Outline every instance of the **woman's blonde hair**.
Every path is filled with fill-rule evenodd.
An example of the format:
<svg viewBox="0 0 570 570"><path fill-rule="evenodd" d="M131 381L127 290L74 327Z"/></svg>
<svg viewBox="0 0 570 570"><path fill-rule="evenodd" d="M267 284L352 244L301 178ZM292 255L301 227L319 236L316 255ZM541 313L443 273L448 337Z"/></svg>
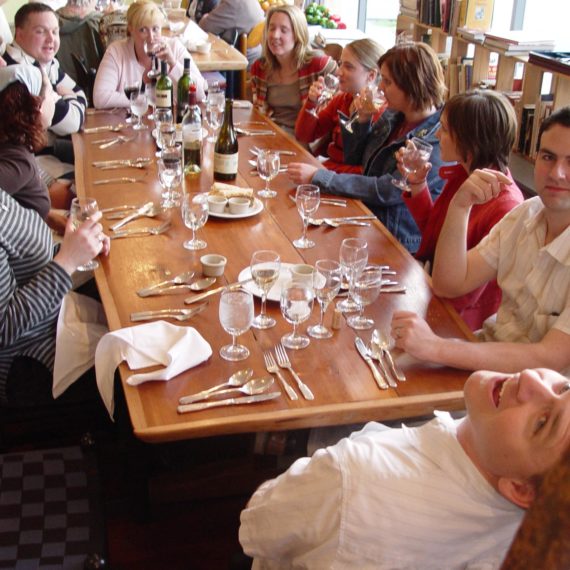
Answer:
<svg viewBox="0 0 570 570"><path fill-rule="evenodd" d="M137 0L129 6L127 13L127 24L129 29L134 29L144 26L156 24L162 25L164 21L164 15L158 5L151 0Z"/></svg>
<svg viewBox="0 0 570 570"><path fill-rule="evenodd" d="M386 51L382 46L372 39L366 38L355 40L346 45L344 49L349 49L363 67L370 71L375 70L379 72L378 65L378 61Z"/></svg>
<svg viewBox="0 0 570 570"><path fill-rule="evenodd" d="M300 68L311 60L314 54L309 45L309 35L307 23L304 13L301 9L293 5L274 5L268 10L263 34L262 58L267 75L280 67L278 60L272 53L268 47L268 30L272 16L277 13L282 13L287 15L291 23L295 44L293 50L293 60L298 70Z"/></svg>

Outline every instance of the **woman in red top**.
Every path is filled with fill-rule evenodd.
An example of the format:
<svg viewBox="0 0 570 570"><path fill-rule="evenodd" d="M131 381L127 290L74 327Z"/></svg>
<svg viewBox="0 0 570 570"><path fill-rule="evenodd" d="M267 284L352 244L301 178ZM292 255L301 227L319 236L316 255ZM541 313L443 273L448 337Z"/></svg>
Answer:
<svg viewBox="0 0 570 570"><path fill-rule="evenodd" d="M439 197L433 203L425 179L432 165L428 163L408 176L410 191L404 192L404 201L412 214L422 234L422 240L415 257L429 267L433 261L437 241L446 216L450 201L468 177L477 177L480 169L493 169L502 172L512 180L508 167L509 154L514 143L516 131L516 117L513 107L505 97L493 91L476 90L454 96L447 102L441 115L441 126L436 135L440 142L441 160L457 164L440 168L439 175L446 183ZM504 185L500 194L488 202L472 207L468 223L468 249L474 247L506 213L523 201L524 197L514 181L509 185ZM475 291L450 301L473 331L479 329L485 319L496 312L501 299L501 294L497 282L493 281ZM403 173L400 148L397 155L399 169Z"/></svg>
<svg viewBox="0 0 570 570"><path fill-rule="evenodd" d="M343 49L338 73L339 83L339 92L315 116L314 111L324 87L324 80L322 76L311 85L308 96L297 118L295 126L295 135L298 140L304 143L310 143L330 134L331 138L326 150L328 158L323 165L327 169L341 173L362 173L362 166L345 164L341 131L339 120L339 113L344 118L350 117L355 110L353 102L358 93L368 85L378 83L378 61L385 51L378 43L371 39L361 39L352 42ZM373 116L373 122L377 119L383 111L384 107Z"/></svg>

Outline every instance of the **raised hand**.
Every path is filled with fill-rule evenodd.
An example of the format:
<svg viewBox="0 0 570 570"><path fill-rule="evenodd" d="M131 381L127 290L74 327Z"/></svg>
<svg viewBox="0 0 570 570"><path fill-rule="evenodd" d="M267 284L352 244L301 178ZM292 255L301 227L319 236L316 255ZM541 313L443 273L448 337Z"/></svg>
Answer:
<svg viewBox="0 0 570 570"><path fill-rule="evenodd" d="M505 184L509 185L513 182L502 172L490 169L476 169L461 186L455 195L451 202L453 206L463 208L468 208L474 205L486 203L496 197L501 191L501 185Z"/></svg>

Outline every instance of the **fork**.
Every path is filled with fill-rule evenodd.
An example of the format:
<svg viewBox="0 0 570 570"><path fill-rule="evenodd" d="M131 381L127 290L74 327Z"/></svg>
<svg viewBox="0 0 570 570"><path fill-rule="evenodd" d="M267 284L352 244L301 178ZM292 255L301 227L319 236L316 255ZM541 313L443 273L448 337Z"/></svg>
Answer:
<svg viewBox="0 0 570 570"><path fill-rule="evenodd" d="M170 318L179 321L185 321L205 310L208 305L208 301L190 309L183 308L181 309L166 309L150 311L144 311L135 313L131 313L130 318L132 322L136 322L155 319L158 318Z"/></svg>
<svg viewBox="0 0 570 570"><path fill-rule="evenodd" d="M264 356L265 365L268 372L272 374L276 374L283 388L286 392L288 396L291 400L298 400L298 396L291 386L288 384L281 374L277 365L270 351L265 351L263 356Z"/></svg>
<svg viewBox="0 0 570 570"><path fill-rule="evenodd" d="M314 395L306 384L304 384L298 375L294 370L285 349L282 344L278 344L275 348L275 352L277 359L277 363L281 368L288 369L296 381L299 389L304 397L308 400L314 400Z"/></svg>
<svg viewBox="0 0 570 570"><path fill-rule="evenodd" d="M170 228L171 224L170 222L165 222L157 227L148 227L137 229L124 230L120 230L114 234L110 236L110 239L114 239L128 237L142 237L148 235L159 235L166 232Z"/></svg>

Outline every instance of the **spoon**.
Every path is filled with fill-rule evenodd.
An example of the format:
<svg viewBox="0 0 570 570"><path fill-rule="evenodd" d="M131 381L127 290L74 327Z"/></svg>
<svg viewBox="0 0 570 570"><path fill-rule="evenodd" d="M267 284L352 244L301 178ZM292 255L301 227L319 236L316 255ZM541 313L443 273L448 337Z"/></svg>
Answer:
<svg viewBox="0 0 570 570"><path fill-rule="evenodd" d="M371 343L379 347L382 352L385 356L388 362L392 372L396 379L400 381L406 381L406 377L401 370L397 368L390 352L390 344L388 340L387 336L378 329L374 329L371 340Z"/></svg>
<svg viewBox="0 0 570 570"><path fill-rule="evenodd" d="M251 379L253 375L253 370L250 368L246 368L238 371L231 375L226 382L215 386L209 389L204 390L190 396L181 397L179 401L182 404L186 403L194 398L198 396L202 397L227 386L234 386L232 387L242 386Z"/></svg>
<svg viewBox="0 0 570 570"><path fill-rule="evenodd" d="M262 393L269 389L274 383L274 379L270 376L252 379L245 384L239 387L221 390L216 391L208 394L197 394L197 395L184 398L185 402L183 403L190 403L202 400L210 399L211 397L233 393L242 393L250 396ZM182 404L182 399L180 401Z"/></svg>
<svg viewBox="0 0 570 570"><path fill-rule="evenodd" d="M185 284L193 278L195 273L194 271L189 271L180 274L171 279L167 280L161 282L142 289L136 292L139 296L144 297L150 296L158 292L161 288L166 287L173 285L180 285Z"/></svg>
<svg viewBox="0 0 570 570"><path fill-rule="evenodd" d="M216 277L206 277L197 280L188 286L193 291L200 291L206 289L216 282Z"/></svg>

